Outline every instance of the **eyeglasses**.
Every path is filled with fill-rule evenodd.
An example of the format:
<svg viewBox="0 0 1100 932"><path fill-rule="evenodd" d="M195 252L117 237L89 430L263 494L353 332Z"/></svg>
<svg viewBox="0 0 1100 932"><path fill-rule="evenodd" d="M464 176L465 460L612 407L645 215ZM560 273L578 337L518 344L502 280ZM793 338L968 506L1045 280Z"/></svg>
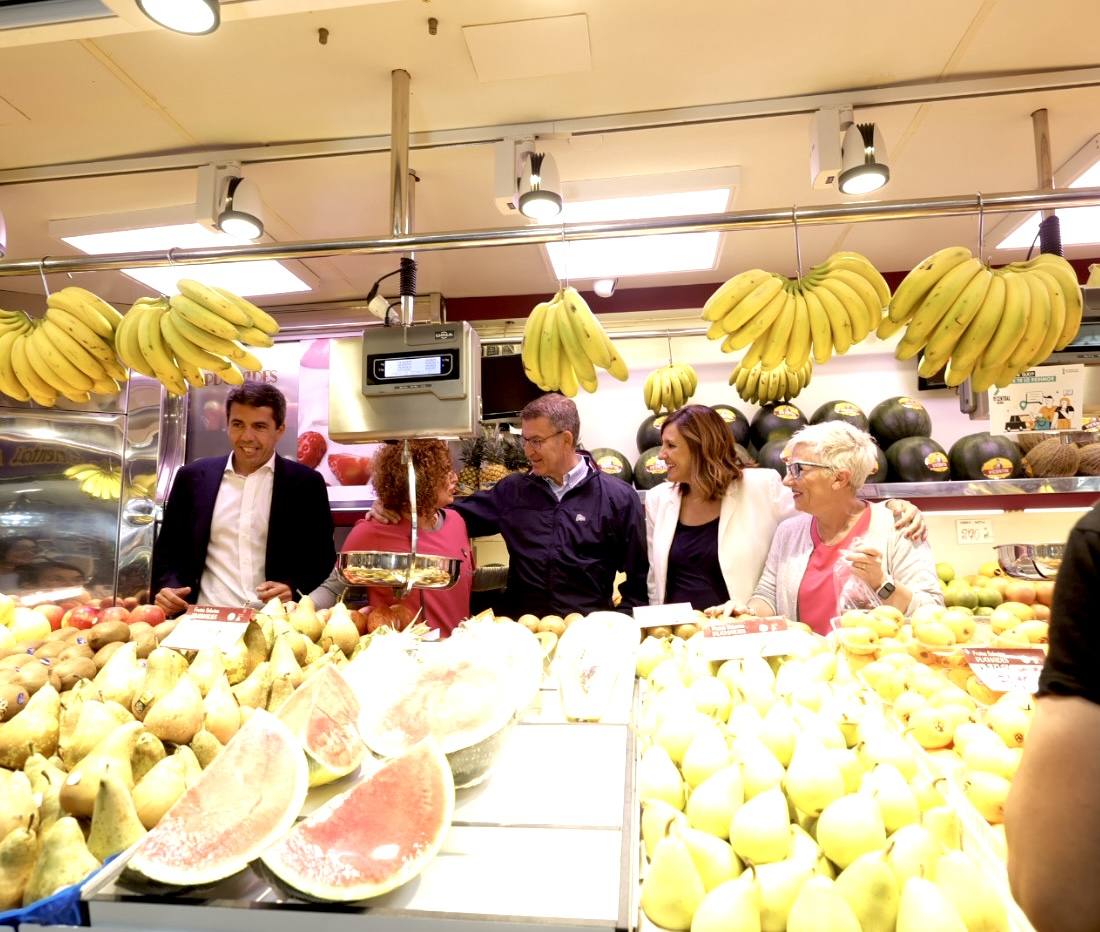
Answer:
<svg viewBox="0 0 1100 932"><path fill-rule="evenodd" d="M560 430L544 438L534 438L522 437L522 443L524 447L529 447L535 451L538 452L547 441L565 432L564 430Z"/></svg>
<svg viewBox="0 0 1100 932"><path fill-rule="evenodd" d="M834 468L826 464L804 461L793 461L786 464L787 472L793 479L797 480L801 478L804 471L809 468L817 468L831 470Z"/></svg>

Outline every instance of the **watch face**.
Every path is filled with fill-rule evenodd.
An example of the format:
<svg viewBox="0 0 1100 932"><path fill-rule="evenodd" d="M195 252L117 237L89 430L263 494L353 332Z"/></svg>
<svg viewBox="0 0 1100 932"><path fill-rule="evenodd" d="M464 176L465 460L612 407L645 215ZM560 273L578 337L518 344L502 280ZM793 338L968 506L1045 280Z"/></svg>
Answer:
<svg viewBox="0 0 1100 932"><path fill-rule="evenodd" d="M894 583L890 582L886 582L877 590L877 595L883 598L887 598L894 593L896 587Z"/></svg>

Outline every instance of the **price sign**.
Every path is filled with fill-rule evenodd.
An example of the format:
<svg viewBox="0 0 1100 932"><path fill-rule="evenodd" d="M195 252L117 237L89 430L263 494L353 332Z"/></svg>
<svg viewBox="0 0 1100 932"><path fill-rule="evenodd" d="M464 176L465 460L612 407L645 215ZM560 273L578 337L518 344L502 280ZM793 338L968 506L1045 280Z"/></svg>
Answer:
<svg viewBox="0 0 1100 932"><path fill-rule="evenodd" d="M701 653L708 659L715 660L735 659L750 656L763 656L786 655L795 650L806 635L803 631L791 628L787 619L781 616L756 617L742 616L733 619L713 621L705 627Z"/></svg>
<svg viewBox="0 0 1100 932"><path fill-rule="evenodd" d="M991 520L986 519L956 519L957 543L962 544L992 544L993 540Z"/></svg>
<svg viewBox="0 0 1100 932"><path fill-rule="evenodd" d="M1039 678L1045 658L1045 652L1039 648L1010 648L964 647L963 652L971 669L980 682L992 690L999 692L1021 690L1031 693L1037 692Z"/></svg>
<svg viewBox="0 0 1100 932"><path fill-rule="evenodd" d="M183 650L198 650L209 647L215 647L224 652L240 640L253 616L253 610L247 608L200 605L195 607L180 619L172 633L162 641L160 646Z"/></svg>
<svg viewBox="0 0 1100 932"><path fill-rule="evenodd" d="M639 606L633 609L633 617L641 628L664 626L672 628L685 623L693 623L697 620L692 605L688 603L672 603L663 605Z"/></svg>

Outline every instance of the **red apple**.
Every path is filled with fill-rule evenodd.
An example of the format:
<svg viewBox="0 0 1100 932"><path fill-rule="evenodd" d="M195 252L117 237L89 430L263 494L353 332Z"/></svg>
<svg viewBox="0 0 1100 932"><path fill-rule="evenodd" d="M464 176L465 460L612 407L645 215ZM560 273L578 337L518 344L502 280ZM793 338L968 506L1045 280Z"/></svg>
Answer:
<svg viewBox="0 0 1100 932"><path fill-rule="evenodd" d="M143 621L155 627L166 620L166 616L163 610L159 606L148 604L138 606L130 612L129 621L134 622Z"/></svg>
<svg viewBox="0 0 1100 932"><path fill-rule="evenodd" d="M63 617L65 613L64 609L58 605L47 603L38 605L33 609L42 614L49 620L52 630L57 630L61 627Z"/></svg>
<svg viewBox="0 0 1100 932"><path fill-rule="evenodd" d="M130 611L126 608L120 605L116 605L102 609L100 613L99 623L115 621L120 621L126 623L130 622Z"/></svg>
<svg viewBox="0 0 1100 932"><path fill-rule="evenodd" d="M90 605L79 605L68 612L62 621L62 626L83 629L91 628L99 619L100 611Z"/></svg>
<svg viewBox="0 0 1100 932"><path fill-rule="evenodd" d="M359 610L351 609L349 614L360 635L367 634L367 613Z"/></svg>
<svg viewBox="0 0 1100 932"><path fill-rule="evenodd" d="M137 598L133 597L126 597L122 600L122 604L126 609L132 610L138 606L139 602Z"/></svg>

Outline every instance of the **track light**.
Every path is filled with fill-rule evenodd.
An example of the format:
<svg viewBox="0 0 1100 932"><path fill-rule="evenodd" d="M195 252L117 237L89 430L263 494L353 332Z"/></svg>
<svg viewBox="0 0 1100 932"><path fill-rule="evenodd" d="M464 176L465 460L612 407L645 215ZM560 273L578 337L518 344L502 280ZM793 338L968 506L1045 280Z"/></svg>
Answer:
<svg viewBox="0 0 1100 932"><path fill-rule="evenodd" d="M890 176L884 139L876 124L870 123L856 124L852 123L846 130L842 146L842 165L838 180L839 190L845 194L858 195L872 192L881 188L889 181Z"/></svg>
<svg viewBox="0 0 1100 932"><path fill-rule="evenodd" d="M524 153L523 172L520 180L518 205L520 212L531 219L542 222L549 221L561 212L563 203L560 191L560 179L553 157L548 154L531 151Z"/></svg>
<svg viewBox="0 0 1100 932"><path fill-rule="evenodd" d="M189 35L197 35L208 34L216 30L220 24L219 0L136 0L137 6L149 19L170 30Z"/></svg>
<svg viewBox="0 0 1100 932"><path fill-rule="evenodd" d="M617 280L613 278L606 278L604 279L598 279L593 282L593 289L596 294L603 298L608 298L612 296L615 290Z"/></svg>
<svg viewBox="0 0 1100 932"><path fill-rule="evenodd" d="M208 164L199 168L196 212L198 221L212 230L219 230L237 239L246 240L256 240L264 233L262 197L256 184L242 176L240 163L235 162Z"/></svg>

